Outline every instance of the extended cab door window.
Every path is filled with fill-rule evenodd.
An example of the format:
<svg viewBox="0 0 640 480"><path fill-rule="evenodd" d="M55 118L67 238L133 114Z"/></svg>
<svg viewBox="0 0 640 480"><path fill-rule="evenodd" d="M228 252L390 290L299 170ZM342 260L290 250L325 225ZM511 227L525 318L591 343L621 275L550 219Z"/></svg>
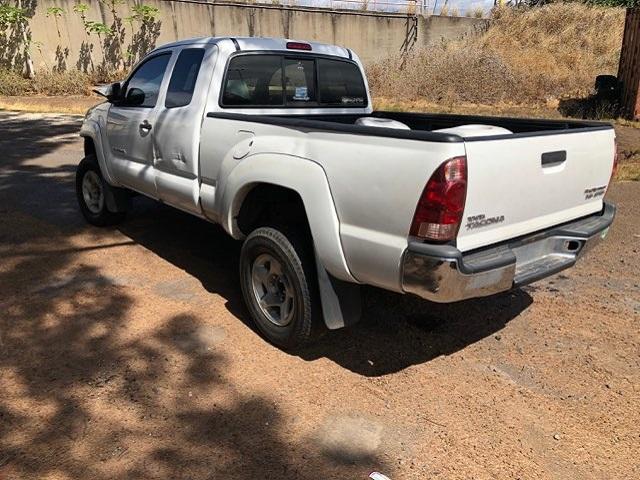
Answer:
<svg viewBox="0 0 640 480"><path fill-rule="evenodd" d="M123 100L117 105L124 107L140 107L151 108L155 107L160 92L160 88L171 54L172 53L168 52L153 57L147 60L138 67L125 84L125 90Z"/></svg>
<svg viewBox="0 0 640 480"><path fill-rule="evenodd" d="M201 48L189 48L181 51L175 64L166 95L165 108L172 108L185 106L190 104L193 95L201 64L204 56L205 50Z"/></svg>

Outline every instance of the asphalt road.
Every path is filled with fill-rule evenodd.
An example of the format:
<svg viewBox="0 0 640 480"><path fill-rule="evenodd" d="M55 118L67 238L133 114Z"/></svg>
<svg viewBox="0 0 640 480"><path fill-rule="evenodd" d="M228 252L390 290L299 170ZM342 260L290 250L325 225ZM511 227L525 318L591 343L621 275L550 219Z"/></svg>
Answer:
<svg viewBox="0 0 640 480"><path fill-rule="evenodd" d="M371 289L365 291L365 320L352 328L331 333L299 355L286 354L266 343L253 331L242 304L236 272L239 246L215 226L138 197L126 222L111 230L86 226L76 207L73 172L82 155L78 117L0 113L0 478L89 479L182 478L267 479L363 479L375 469L396 479L570 479L639 478L640 438L640 183L615 183L608 196L619 205L619 215L606 242L572 270L530 287L494 297L445 306Z"/></svg>

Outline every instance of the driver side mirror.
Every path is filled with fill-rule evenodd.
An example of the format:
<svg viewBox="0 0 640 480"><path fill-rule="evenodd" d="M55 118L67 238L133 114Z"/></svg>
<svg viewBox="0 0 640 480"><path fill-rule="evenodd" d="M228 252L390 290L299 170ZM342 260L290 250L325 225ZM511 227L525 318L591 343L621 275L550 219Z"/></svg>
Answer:
<svg viewBox="0 0 640 480"><path fill-rule="evenodd" d="M145 99L145 95L144 91L138 88L132 88L127 91L125 102L126 106L139 106L143 104Z"/></svg>
<svg viewBox="0 0 640 480"><path fill-rule="evenodd" d="M109 85L103 85L96 88L92 91L106 98L108 102L113 102L119 100L121 96L121 83L117 82Z"/></svg>

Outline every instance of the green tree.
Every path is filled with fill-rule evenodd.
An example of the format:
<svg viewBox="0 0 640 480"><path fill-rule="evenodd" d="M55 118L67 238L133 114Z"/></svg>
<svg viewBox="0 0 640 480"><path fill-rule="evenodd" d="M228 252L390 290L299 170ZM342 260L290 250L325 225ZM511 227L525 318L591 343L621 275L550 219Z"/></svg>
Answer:
<svg viewBox="0 0 640 480"><path fill-rule="evenodd" d="M95 70L95 65L94 65L91 53L91 46L89 40L89 34L87 26L87 14L90 8L88 4L84 3L78 3L73 6L73 12L79 15L84 27L86 38L82 43L80 49L80 57L87 61L88 64L83 67L90 66L92 72L96 71ZM79 59L78 65L81 65L81 61ZM78 70L82 67L78 66Z"/></svg>
<svg viewBox="0 0 640 480"><path fill-rule="evenodd" d="M85 29L88 34L95 34L98 36L101 49L104 59L104 52L102 40L103 40L102 36L109 36L113 34L112 29L104 23L92 21L85 21Z"/></svg>
<svg viewBox="0 0 640 480"><path fill-rule="evenodd" d="M16 0L15 6L8 3L0 4L0 30L5 33L8 29L12 29L21 41L22 53L24 60L24 73L27 78L35 78L35 71L30 53L31 35L29 29L29 20L26 9L22 8L22 0Z"/></svg>
<svg viewBox="0 0 640 480"><path fill-rule="evenodd" d="M75 5L74 4L73 11L79 15L82 21L85 26L85 31L86 29L86 15L89 10L89 5L85 3L79 3Z"/></svg>
<svg viewBox="0 0 640 480"><path fill-rule="evenodd" d="M61 37L60 29L59 28L58 18L65 14L65 10L59 7L49 7L47 10L46 16L49 17L53 17L55 23L58 36L59 37Z"/></svg>
<svg viewBox="0 0 640 480"><path fill-rule="evenodd" d="M138 55L145 50L149 41L149 36L153 36L159 33L160 24L157 20L161 11L156 7L142 4L136 4L131 7L132 14L124 19L129 25L131 30L131 41L127 49L127 61L130 65L135 62ZM134 23L138 23L137 33L134 29Z"/></svg>

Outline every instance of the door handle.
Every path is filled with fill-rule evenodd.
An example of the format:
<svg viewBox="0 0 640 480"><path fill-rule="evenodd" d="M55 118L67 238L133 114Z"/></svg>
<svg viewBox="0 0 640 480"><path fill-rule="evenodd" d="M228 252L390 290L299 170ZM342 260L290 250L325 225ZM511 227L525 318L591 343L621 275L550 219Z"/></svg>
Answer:
<svg viewBox="0 0 640 480"><path fill-rule="evenodd" d="M146 120L144 120L139 126L140 129L146 132L148 132L152 129L152 125Z"/></svg>
<svg viewBox="0 0 640 480"><path fill-rule="evenodd" d="M546 167L555 166L559 165L566 161L567 156L567 152L564 150L560 151L546 152L541 155L541 163L542 167Z"/></svg>

